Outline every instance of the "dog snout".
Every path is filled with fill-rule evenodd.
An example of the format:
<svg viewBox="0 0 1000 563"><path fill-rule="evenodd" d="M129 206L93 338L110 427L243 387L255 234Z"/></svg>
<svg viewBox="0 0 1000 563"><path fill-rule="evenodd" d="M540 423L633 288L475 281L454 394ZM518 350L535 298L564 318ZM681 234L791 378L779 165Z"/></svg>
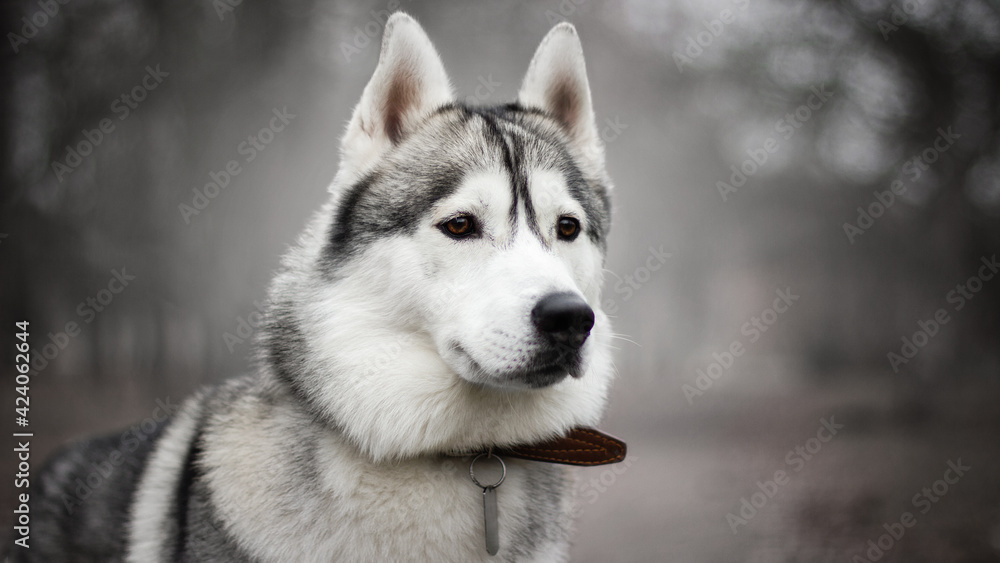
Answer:
<svg viewBox="0 0 1000 563"><path fill-rule="evenodd" d="M567 292L548 294L538 301L532 311L531 316L532 322L539 331L548 336L561 345L570 346L578 348L583 345L590 333L595 321L594 311L578 294Z"/></svg>

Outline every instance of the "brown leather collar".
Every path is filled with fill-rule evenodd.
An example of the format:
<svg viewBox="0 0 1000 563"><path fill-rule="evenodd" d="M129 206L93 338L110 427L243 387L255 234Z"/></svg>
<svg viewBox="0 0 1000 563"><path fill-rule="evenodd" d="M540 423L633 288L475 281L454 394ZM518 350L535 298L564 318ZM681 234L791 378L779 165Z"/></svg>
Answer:
<svg viewBox="0 0 1000 563"><path fill-rule="evenodd" d="M625 460L627 448L625 442L592 428L578 427L571 430L567 435L539 443L493 450L494 454L528 460L582 466L591 466L617 463Z"/></svg>

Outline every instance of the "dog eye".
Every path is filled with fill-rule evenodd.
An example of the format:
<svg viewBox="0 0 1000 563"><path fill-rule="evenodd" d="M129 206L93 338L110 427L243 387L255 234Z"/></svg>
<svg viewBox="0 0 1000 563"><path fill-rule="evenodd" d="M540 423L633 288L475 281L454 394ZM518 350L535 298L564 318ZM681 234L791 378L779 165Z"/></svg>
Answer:
<svg viewBox="0 0 1000 563"><path fill-rule="evenodd" d="M441 224L440 227L445 233L453 238L464 238L475 234L478 232L475 220L472 216L464 215L460 215L449 220Z"/></svg>
<svg viewBox="0 0 1000 563"><path fill-rule="evenodd" d="M558 237L562 240L571 241L575 239L578 235L580 230L580 224L577 219L570 217L561 217L557 224Z"/></svg>

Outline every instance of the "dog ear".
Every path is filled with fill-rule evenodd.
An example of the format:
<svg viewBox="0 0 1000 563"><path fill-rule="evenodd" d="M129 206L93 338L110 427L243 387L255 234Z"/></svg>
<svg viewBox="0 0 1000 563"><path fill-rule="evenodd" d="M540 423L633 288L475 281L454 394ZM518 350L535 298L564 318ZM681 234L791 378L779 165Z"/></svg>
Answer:
<svg viewBox="0 0 1000 563"><path fill-rule="evenodd" d="M541 109L551 115L561 124L573 143L583 154L603 163L603 151L592 106L582 47L574 26L566 21L552 28L542 41L532 59L518 95L518 101L523 106Z"/></svg>
<svg viewBox="0 0 1000 563"><path fill-rule="evenodd" d="M356 107L341 144L341 167L353 176L360 173L383 152L404 139L425 118L438 107L453 101L451 86L440 57L421 26L410 16L402 12L395 12L386 22L378 64Z"/></svg>

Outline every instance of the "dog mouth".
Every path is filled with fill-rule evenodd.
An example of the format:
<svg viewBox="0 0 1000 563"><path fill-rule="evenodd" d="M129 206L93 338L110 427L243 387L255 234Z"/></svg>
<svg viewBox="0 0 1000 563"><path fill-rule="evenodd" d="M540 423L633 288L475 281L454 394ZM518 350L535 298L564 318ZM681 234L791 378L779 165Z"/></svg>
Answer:
<svg viewBox="0 0 1000 563"><path fill-rule="evenodd" d="M466 379L491 387L540 389L552 386L569 376L576 378L582 377L581 359L579 354L537 354L529 358L521 365L511 366L507 369L490 369L485 367L456 342L450 347L465 363L470 376Z"/></svg>

